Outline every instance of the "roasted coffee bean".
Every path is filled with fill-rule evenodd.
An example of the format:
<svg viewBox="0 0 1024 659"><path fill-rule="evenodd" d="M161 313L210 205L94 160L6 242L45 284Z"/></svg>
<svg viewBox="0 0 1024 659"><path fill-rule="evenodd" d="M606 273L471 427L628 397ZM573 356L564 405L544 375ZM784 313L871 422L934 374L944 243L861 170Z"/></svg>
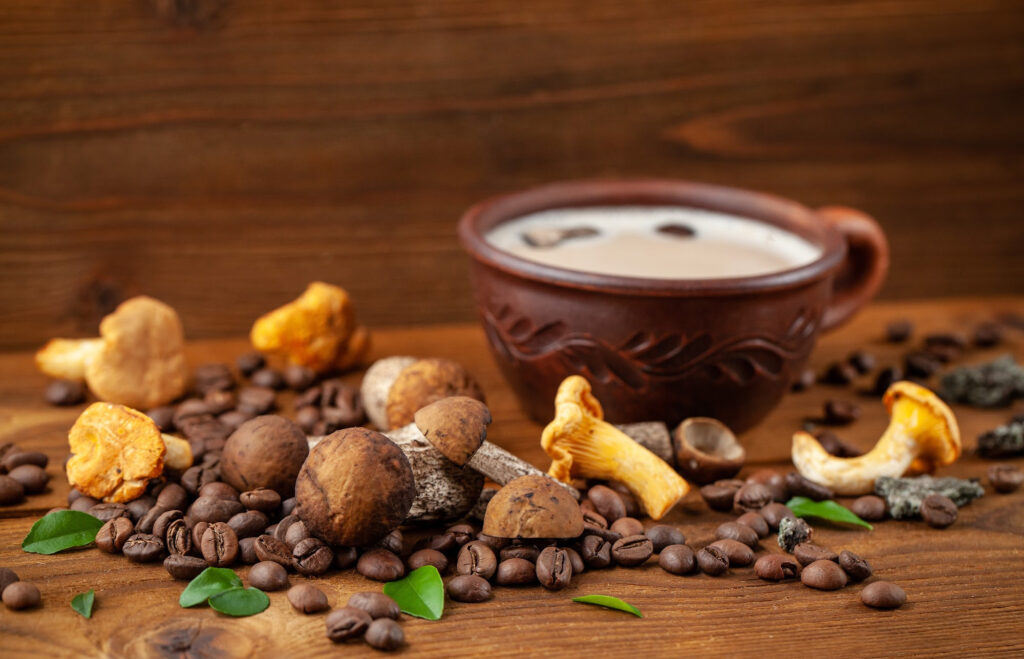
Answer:
<svg viewBox="0 0 1024 659"><path fill-rule="evenodd" d="M417 569L426 565L433 565L439 572L443 574L447 568L449 563L447 557L441 552L433 549L425 548L414 552L406 559L407 566L410 571Z"/></svg>
<svg viewBox="0 0 1024 659"><path fill-rule="evenodd" d="M445 532L452 535L457 545L462 546L475 539L476 532L475 530L470 524L461 523L448 527Z"/></svg>
<svg viewBox="0 0 1024 659"><path fill-rule="evenodd" d="M210 523L221 522L226 522L235 515L245 510L240 501L213 497L200 497L191 504L187 516L194 521L205 521Z"/></svg>
<svg viewBox="0 0 1024 659"><path fill-rule="evenodd" d="M204 559L213 567L227 567L234 563L238 555L238 540L233 530L225 522L216 522L211 524L204 533L201 540L200 549Z"/></svg>
<svg viewBox="0 0 1024 659"><path fill-rule="evenodd" d="M887 513L887 505L884 499L875 495L864 495L854 500L850 506L850 510L859 517L868 522L885 520Z"/></svg>
<svg viewBox="0 0 1024 659"><path fill-rule="evenodd" d="M266 414L274 408L276 401L276 395L274 390L269 388L256 386L249 386L241 389L238 394L238 409L242 411L258 415Z"/></svg>
<svg viewBox="0 0 1024 659"><path fill-rule="evenodd" d="M700 488L700 494L708 506L713 510L726 512L732 510L735 496L740 489L744 485L743 481L735 479L727 479L717 481L709 485L706 485Z"/></svg>
<svg viewBox="0 0 1024 659"><path fill-rule="evenodd" d="M404 565L400 558L391 551L381 548L373 548L360 555L356 565L357 572L369 579L386 582L395 580L405 575Z"/></svg>
<svg viewBox="0 0 1024 659"><path fill-rule="evenodd" d="M291 567L292 552L291 548L285 543L272 536L266 535L261 535L256 538L254 545L254 550L260 561L271 561L276 562L286 567Z"/></svg>
<svg viewBox="0 0 1024 659"><path fill-rule="evenodd" d="M588 489L587 497L591 502L596 510L609 524L620 518L626 516L625 504L620 496L612 489L604 485L597 485Z"/></svg>
<svg viewBox="0 0 1024 659"><path fill-rule="evenodd" d="M817 379L814 370L807 368L802 370L792 382L790 386L791 391L796 392L801 392L806 390L813 386Z"/></svg>
<svg viewBox="0 0 1024 659"><path fill-rule="evenodd" d="M281 518L274 531L274 537L284 542L289 528L294 524L301 523L301 519L296 514L290 514Z"/></svg>
<svg viewBox="0 0 1024 659"><path fill-rule="evenodd" d="M824 450L831 455L838 457L857 457L863 454L860 450L847 443L830 430L826 429L818 429L811 434L818 440Z"/></svg>
<svg viewBox="0 0 1024 659"><path fill-rule="evenodd" d="M245 508L262 512L268 514L272 513L278 509L281 504L281 497L276 491L266 488L259 488L239 494L239 499Z"/></svg>
<svg viewBox="0 0 1024 659"><path fill-rule="evenodd" d="M692 573L696 567L696 558L695 554L691 548L684 544L673 544L662 548L658 560L658 565L667 572L674 575L683 575Z"/></svg>
<svg viewBox="0 0 1024 659"><path fill-rule="evenodd" d="M282 518L287 516L292 515L297 504L295 497L288 497L290 498L283 499L281 503L280 514Z"/></svg>
<svg viewBox="0 0 1024 659"><path fill-rule="evenodd" d="M789 508L783 504L779 503L770 503L758 512L765 520L772 531L777 531L780 523L783 518L795 518L795 516Z"/></svg>
<svg viewBox="0 0 1024 659"><path fill-rule="evenodd" d="M190 553L193 547L192 540L192 533L184 519L179 518L170 522L167 527L165 534L165 544L169 553L185 555Z"/></svg>
<svg viewBox="0 0 1024 659"><path fill-rule="evenodd" d="M333 408L346 418L348 423L359 425L365 421L365 411L359 388L335 379L324 382L320 402L322 408Z"/></svg>
<svg viewBox="0 0 1024 659"><path fill-rule="evenodd" d="M973 332L972 341L975 346L981 348L989 348L1000 344L1003 339L1003 333L1002 328L998 324L990 322L985 322L976 326Z"/></svg>
<svg viewBox="0 0 1024 659"><path fill-rule="evenodd" d="M584 534L588 534L597 535L612 542L622 537L618 532L612 531L608 526L608 521L596 511L586 510L581 510L584 522Z"/></svg>
<svg viewBox="0 0 1024 659"><path fill-rule="evenodd" d="M262 561L253 565L248 574L248 580L251 586L270 592L282 590L289 586L288 574L284 567L278 563L271 561Z"/></svg>
<svg viewBox="0 0 1024 659"><path fill-rule="evenodd" d="M235 488L228 484L221 481L215 481L202 485L198 492L198 497L209 497L233 501L240 501L239 493Z"/></svg>
<svg viewBox="0 0 1024 659"><path fill-rule="evenodd" d="M156 521L169 510L158 505L154 505L143 515L135 525L136 531L142 533L152 533L156 522Z"/></svg>
<svg viewBox="0 0 1024 659"><path fill-rule="evenodd" d="M644 533L643 524L637 519L630 517L622 517L611 524L610 530L618 533L623 537L642 534Z"/></svg>
<svg viewBox="0 0 1024 659"><path fill-rule="evenodd" d="M192 541L194 548L198 551L201 545L202 536L209 527L209 522L199 521L192 526Z"/></svg>
<svg viewBox="0 0 1024 659"><path fill-rule="evenodd" d="M490 583L486 580L476 575L460 575L451 579L447 585L447 591L450 598L458 602L476 603L485 601L491 598L492 592Z"/></svg>
<svg viewBox="0 0 1024 659"><path fill-rule="evenodd" d="M801 572L801 580L804 585L821 590L837 590L843 588L847 583L848 579L846 573L837 563L830 560L819 560L806 565Z"/></svg>
<svg viewBox="0 0 1024 659"><path fill-rule="evenodd" d="M678 528L663 524L658 524L647 529L644 533L651 541L654 553L659 553L666 547L672 545L680 545L685 544L686 540L685 535Z"/></svg>
<svg viewBox="0 0 1024 659"><path fill-rule="evenodd" d="M585 516L588 512L591 513L596 513L597 512L593 505L591 501L584 496L579 503L580 510Z"/></svg>
<svg viewBox="0 0 1024 659"><path fill-rule="evenodd" d="M205 395L207 392L217 390L226 390L234 388L235 384L234 378L227 364L219 363L207 363L197 367L194 374L194 385L196 390L200 393Z"/></svg>
<svg viewBox="0 0 1024 659"><path fill-rule="evenodd" d="M746 483L759 483L769 488L775 501L783 502L789 500L789 495L784 475L776 469L759 469L751 474L746 480Z"/></svg>
<svg viewBox="0 0 1024 659"><path fill-rule="evenodd" d="M838 557L833 551L810 542L805 542L795 545L792 553L794 558L799 562L801 566L806 566L818 560L838 561Z"/></svg>
<svg viewBox="0 0 1024 659"><path fill-rule="evenodd" d="M156 503L156 498L148 495L144 495L127 503L126 507L133 522L137 523Z"/></svg>
<svg viewBox="0 0 1024 659"><path fill-rule="evenodd" d="M569 585L572 575L572 569L571 560L565 550L555 546L549 546L540 552L536 564L536 576L541 585L548 590L560 590ZM644 541L649 545L650 541L644 537Z"/></svg>
<svg viewBox="0 0 1024 659"><path fill-rule="evenodd" d="M574 575L582 574L585 571L586 567L578 551L570 547L565 547L564 549L569 557L573 572Z"/></svg>
<svg viewBox="0 0 1024 659"><path fill-rule="evenodd" d="M726 553L718 547L710 545L699 550L696 554L696 560L702 572L711 576L719 576L727 571L729 566L729 559Z"/></svg>
<svg viewBox="0 0 1024 659"><path fill-rule="evenodd" d="M347 606L363 610L374 620L382 618L386 618L394 620L399 620L401 612L399 605L390 597L380 592L359 592L350 596Z"/></svg>
<svg viewBox="0 0 1024 659"><path fill-rule="evenodd" d="M715 547L723 551L727 556L729 560L729 565L733 567L741 567L751 565L754 561L754 551L747 545L734 539L720 539L710 544L709 547Z"/></svg>
<svg viewBox="0 0 1024 659"><path fill-rule="evenodd" d="M307 406L298 409L295 414L294 420L307 435L311 435L315 434L317 424L321 419L321 414L319 408Z"/></svg>
<svg viewBox="0 0 1024 659"><path fill-rule="evenodd" d="M20 579L16 572L9 568L4 567L0 567L0 594L11 584L19 581Z"/></svg>
<svg viewBox="0 0 1024 659"><path fill-rule="evenodd" d="M853 366L846 362L837 362L830 365L822 375L820 379L821 382L829 385L844 386L849 385L858 375L857 371Z"/></svg>
<svg viewBox="0 0 1024 659"><path fill-rule="evenodd" d="M829 399L824 404L824 422L833 425L848 425L859 419L861 415L861 408L856 404L849 401L838 399Z"/></svg>
<svg viewBox="0 0 1024 659"><path fill-rule="evenodd" d="M105 522L118 517L126 517L130 519L130 515L127 506L121 503L100 503L89 509L88 514Z"/></svg>
<svg viewBox="0 0 1024 659"><path fill-rule="evenodd" d="M382 618L373 621L366 630L364 636L366 643L375 649L386 651L392 651L397 649L404 645L405 641L404 633L400 625L393 620L386 618Z"/></svg>
<svg viewBox="0 0 1024 659"><path fill-rule="evenodd" d="M255 545L256 537L247 537L239 539L239 555L238 560L243 563L249 565L253 565L258 562L260 562L255 550Z"/></svg>
<svg viewBox="0 0 1024 659"><path fill-rule="evenodd" d="M130 519L125 517L117 517L109 520L101 527L97 533L95 541L98 548L103 551L109 553L119 553L128 539L134 534L134 527Z"/></svg>
<svg viewBox="0 0 1024 659"><path fill-rule="evenodd" d="M288 365L283 372L283 380L287 387L294 391L303 391L309 388L316 381L316 373L311 369L307 367L299 365Z"/></svg>
<svg viewBox="0 0 1024 659"><path fill-rule="evenodd" d="M869 563L864 559L854 553L844 549L839 555L838 560L839 564L847 574L852 581L862 581L872 575L873 571Z"/></svg>
<svg viewBox="0 0 1024 659"><path fill-rule="evenodd" d="M234 530L236 535L239 539L249 537L254 537L262 534L269 522L267 516L262 512L255 510L247 510L231 517L227 523Z"/></svg>
<svg viewBox="0 0 1024 659"><path fill-rule="evenodd" d="M995 491L999 493L1006 494L1016 491L1024 482L1024 472L1016 466L1005 464L997 464L991 466L988 470L987 475L990 483Z"/></svg>
<svg viewBox="0 0 1024 659"><path fill-rule="evenodd" d="M510 558L499 563L496 572L495 580L499 585L507 586L530 585L536 583L536 568L534 563L520 558Z"/></svg>
<svg viewBox="0 0 1024 659"><path fill-rule="evenodd" d="M771 581L780 581L798 577L800 572L800 567L797 561L790 557L784 554L767 554L758 558L754 565L754 569L755 575L761 579Z"/></svg>
<svg viewBox="0 0 1024 659"><path fill-rule="evenodd" d="M798 472L792 471L786 474L786 482L788 489L792 496L801 496L809 498L815 501L822 501L834 498L833 492L827 487L814 482L806 478Z"/></svg>
<svg viewBox="0 0 1024 659"><path fill-rule="evenodd" d="M416 545L420 549L432 549L447 555L456 550L459 546L454 534L444 533L443 534L433 535L423 539Z"/></svg>
<svg viewBox="0 0 1024 659"><path fill-rule="evenodd" d="M489 580L494 575L498 561L493 551L485 544L479 541L472 541L461 548L457 557L456 568L457 574L475 574Z"/></svg>
<svg viewBox="0 0 1024 659"><path fill-rule="evenodd" d="M288 526L283 538L286 544L294 548L297 544L310 537L310 534L304 522L300 520Z"/></svg>
<svg viewBox="0 0 1024 659"><path fill-rule="evenodd" d="M766 537L770 534L770 528L766 520L760 514L753 512L748 512L737 518L736 523L740 525L745 526L753 530L758 538L762 539Z"/></svg>
<svg viewBox="0 0 1024 659"><path fill-rule="evenodd" d="M184 488L177 483L172 483L167 484L160 492L156 499L155 505L158 505L168 510L174 509L183 510L187 509L188 499L188 494Z"/></svg>
<svg viewBox="0 0 1024 659"><path fill-rule="evenodd" d="M855 369L857 373L862 375L866 374L875 368L877 361L874 355L864 350L857 350L849 355L847 362Z"/></svg>
<svg viewBox="0 0 1024 659"><path fill-rule="evenodd" d="M335 559L334 564L337 569L344 570L356 565L359 555L357 549L353 547L334 547Z"/></svg>
<svg viewBox="0 0 1024 659"><path fill-rule="evenodd" d="M82 495L74 500L69 507L70 509L82 512L86 512L94 506L101 502L89 496ZM4 476L0 476L0 502L4 501L4 495L5 481L8 477ZM21 496L18 500L19 502L23 496L23 489L21 485L12 479L8 479L11 483L15 483Z"/></svg>
<svg viewBox="0 0 1024 659"><path fill-rule="evenodd" d="M396 528L391 531L378 542L377 546L388 550L397 555L402 555L404 552L404 536L401 530Z"/></svg>
<svg viewBox="0 0 1024 659"><path fill-rule="evenodd" d="M180 510L168 510L159 516L155 521L151 530L152 534L162 539L167 538L167 532L171 523L177 520L181 520L185 517Z"/></svg>
<svg viewBox="0 0 1024 659"><path fill-rule="evenodd" d="M293 408L296 412L300 409L310 407L318 410L322 406L321 399L323 387L319 385L314 385L306 389L294 398L293 403Z"/></svg>
<svg viewBox="0 0 1024 659"><path fill-rule="evenodd" d="M923 520L930 526L934 528L945 528L951 525L956 521L958 514L958 509L955 503L949 498L941 494L933 493L923 499L920 506L920 513Z"/></svg>
<svg viewBox="0 0 1024 659"><path fill-rule="evenodd" d="M38 451L24 451L12 450L4 456L2 463L3 469L9 473L16 468L22 465L34 465L43 469L47 467L49 459L46 454Z"/></svg>
<svg viewBox="0 0 1024 659"><path fill-rule="evenodd" d="M41 596L37 587L29 582L17 581L7 586L3 591L0 597L7 608L13 610L19 610L31 608L38 606L41 601Z"/></svg>
<svg viewBox="0 0 1024 659"><path fill-rule="evenodd" d="M182 486L190 495L196 495L201 487L207 484L215 481L219 478L219 474L216 470L205 467L201 465L196 465L187 469L183 474L180 480Z"/></svg>
<svg viewBox="0 0 1024 659"><path fill-rule="evenodd" d="M538 548L532 545L524 545L515 544L504 547L500 551L500 560L504 561L513 558L521 558L529 561L535 563L540 552Z"/></svg>
<svg viewBox="0 0 1024 659"><path fill-rule="evenodd" d="M284 388L285 382L281 372L272 368L265 367L253 373L250 377L251 385L277 390Z"/></svg>
<svg viewBox="0 0 1024 659"><path fill-rule="evenodd" d="M323 542L317 538L309 537L296 544L292 552L293 565L298 572L306 576L323 574L330 568L334 560L333 551Z"/></svg>
<svg viewBox="0 0 1024 659"><path fill-rule="evenodd" d="M333 611L325 617L326 635L331 641L338 643L362 637L373 621L365 611L351 607L344 607Z"/></svg>
<svg viewBox="0 0 1024 659"><path fill-rule="evenodd" d="M968 344L964 337L957 334L947 333L934 333L926 336L923 342L926 350L932 353L942 362L949 362L959 358L961 354Z"/></svg>
<svg viewBox="0 0 1024 659"><path fill-rule="evenodd" d="M612 564L612 554L611 556L612 543L599 536L593 535L589 535L584 537L580 546L580 553L584 562L589 569L602 569L608 567Z"/></svg>
<svg viewBox="0 0 1024 659"><path fill-rule="evenodd" d="M122 547L122 552L129 560L139 563L143 563L152 562L158 560L163 556L165 548L162 540L154 535L145 533L135 533L128 538L124 543Z"/></svg>
<svg viewBox="0 0 1024 659"><path fill-rule="evenodd" d="M613 490L619 495L623 502L627 517L640 518L643 512L640 507L635 497L629 489L624 483L617 481L608 481L607 486Z"/></svg>
<svg viewBox="0 0 1024 659"><path fill-rule="evenodd" d="M744 512L758 511L773 502L773 492L767 486L757 483L745 483L736 493L733 500L733 504L735 508Z"/></svg>
<svg viewBox="0 0 1024 659"><path fill-rule="evenodd" d="M54 380L47 386L44 396L46 401L52 405L59 406L64 406L75 405L82 402L85 398L85 387L82 382L70 380Z"/></svg>
<svg viewBox="0 0 1024 659"><path fill-rule="evenodd" d="M902 343L909 339L913 332L913 324L908 320L900 319L889 322L886 329L886 340L893 343Z"/></svg>
<svg viewBox="0 0 1024 659"><path fill-rule="evenodd" d="M203 400L211 414L215 415L220 415L234 409L237 403L236 395L230 391L220 390L218 391L210 391L204 396Z"/></svg>
<svg viewBox="0 0 1024 659"><path fill-rule="evenodd" d="M493 551L498 552L509 544L509 540L504 538L500 538L488 535L481 532L476 535L476 539L488 545ZM439 549L436 547L430 547L432 548Z"/></svg>
<svg viewBox="0 0 1024 659"><path fill-rule="evenodd" d="M198 416L212 416L210 408L202 398L189 398L177 405L174 410L173 420L174 426L180 430L184 428L186 420Z"/></svg>
<svg viewBox="0 0 1024 659"><path fill-rule="evenodd" d="M235 366L243 376L248 377L265 365L265 357L260 352L249 352L238 356L235 361Z"/></svg>
<svg viewBox="0 0 1024 659"><path fill-rule="evenodd" d="M868 393L875 396L882 396L892 384L904 378L903 370L898 366L890 366L879 371L875 378L872 386Z"/></svg>
<svg viewBox="0 0 1024 659"><path fill-rule="evenodd" d="M640 534L621 538L612 545L612 557L617 564L626 567L631 567L643 564L653 553L653 544L647 536Z"/></svg>
<svg viewBox="0 0 1024 659"><path fill-rule="evenodd" d="M209 566L203 559L193 556L178 554L171 554L162 562L165 569L171 577L177 580L189 581L195 578Z"/></svg>
<svg viewBox="0 0 1024 659"><path fill-rule="evenodd" d="M242 424L256 416L256 414L250 411L235 409L220 414L217 418L231 433L237 430Z"/></svg>
<svg viewBox="0 0 1024 659"><path fill-rule="evenodd" d="M729 539L738 541L753 549L757 547L759 539L758 533L750 527L736 522L725 522L717 527L715 534L717 539ZM745 515L756 515L756 513L745 513ZM763 517L761 520L764 523Z"/></svg>
<svg viewBox="0 0 1024 659"><path fill-rule="evenodd" d="M898 586L889 582L881 581L877 581L866 586L861 592L861 601L867 606L880 609L897 609L905 603L907 598L904 590Z"/></svg>
<svg viewBox="0 0 1024 659"><path fill-rule="evenodd" d="M904 366L906 374L909 377L926 379L931 377L942 367L939 359L930 352L921 350L909 352L904 358Z"/></svg>
<svg viewBox="0 0 1024 659"><path fill-rule="evenodd" d="M317 613L328 609L329 605L326 595L318 588L309 584L298 584L290 588L287 593L287 598L290 604L298 611L305 614ZM359 611L364 616L367 625L369 621L369 616L365 612Z"/></svg>

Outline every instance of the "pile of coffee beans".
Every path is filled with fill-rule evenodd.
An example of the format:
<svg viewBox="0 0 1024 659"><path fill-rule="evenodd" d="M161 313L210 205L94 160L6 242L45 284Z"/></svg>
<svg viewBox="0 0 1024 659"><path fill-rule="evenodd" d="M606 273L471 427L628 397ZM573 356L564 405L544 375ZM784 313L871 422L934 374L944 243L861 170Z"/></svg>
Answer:
<svg viewBox="0 0 1024 659"><path fill-rule="evenodd" d="M48 458L43 452L23 450L14 443L5 443L0 448L0 506L16 505L24 501L27 495L41 494L46 491L50 478L46 471L48 464Z"/></svg>

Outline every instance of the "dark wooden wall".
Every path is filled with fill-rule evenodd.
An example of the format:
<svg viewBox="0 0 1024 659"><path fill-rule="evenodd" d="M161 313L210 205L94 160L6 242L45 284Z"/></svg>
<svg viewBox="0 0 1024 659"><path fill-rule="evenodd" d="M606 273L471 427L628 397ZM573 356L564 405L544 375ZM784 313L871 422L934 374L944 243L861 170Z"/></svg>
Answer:
<svg viewBox="0 0 1024 659"><path fill-rule="evenodd" d="M551 180L576 177L651 175L701 180L771 191L811 204L844 203L873 213L889 231L895 257L887 297L1024 293L1024 4L1018 0L855 0L851 2L723 0L473 0L218 1L5 0L0 5L0 348L34 346L55 333L91 333L100 315L123 297L146 291L178 307L191 337L243 333L257 314L296 295L310 279L321 278L349 288L364 320L375 325L460 321L472 318L465 263L453 234L461 210L486 195Z"/></svg>

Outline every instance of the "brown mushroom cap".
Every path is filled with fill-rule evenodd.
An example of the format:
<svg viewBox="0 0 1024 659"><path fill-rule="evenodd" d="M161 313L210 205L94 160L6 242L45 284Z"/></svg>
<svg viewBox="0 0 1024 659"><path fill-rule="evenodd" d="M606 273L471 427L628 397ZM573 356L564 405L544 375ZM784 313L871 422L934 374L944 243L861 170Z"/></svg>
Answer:
<svg viewBox="0 0 1024 659"><path fill-rule="evenodd" d="M274 415L264 415L249 420L240 425L228 438L223 449L221 464L221 476L224 481L242 492L260 488L268 488L276 491L284 498L290 496L294 489L296 478L309 452L308 440L299 426L289 419Z"/></svg>
<svg viewBox="0 0 1024 659"><path fill-rule="evenodd" d="M385 408L388 428L397 428L413 422L416 411L440 399L453 396L465 396L484 402L484 395L479 385L463 367L454 361L436 358L419 360L402 370L397 376L389 389Z"/></svg>
<svg viewBox="0 0 1024 659"><path fill-rule="evenodd" d="M338 431L326 437L313 448L301 470L295 484L296 512L314 535L329 543L344 546L367 546L380 539L402 523L410 510L416 491L413 472L408 459L398 446L382 434L360 427L354 427Z"/></svg>
<svg viewBox="0 0 1024 659"><path fill-rule="evenodd" d="M567 490L548 477L535 475L526 475L512 480L498 491L487 505L483 530L486 535L504 538L574 538L583 533L583 519L580 507Z"/></svg>
<svg viewBox="0 0 1024 659"><path fill-rule="evenodd" d="M492 420L490 412L486 405L478 400L463 396L454 396L436 401L418 410L414 416L414 423L431 444L451 461L459 466L464 466L481 445L486 438L488 425Z"/></svg>
<svg viewBox="0 0 1024 659"><path fill-rule="evenodd" d="M674 430L673 437L677 470L688 480L702 485L733 477L743 466L745 459L745 451L731 430L724 424L716 419L704 417L693 417L685 420Z"/></svg>

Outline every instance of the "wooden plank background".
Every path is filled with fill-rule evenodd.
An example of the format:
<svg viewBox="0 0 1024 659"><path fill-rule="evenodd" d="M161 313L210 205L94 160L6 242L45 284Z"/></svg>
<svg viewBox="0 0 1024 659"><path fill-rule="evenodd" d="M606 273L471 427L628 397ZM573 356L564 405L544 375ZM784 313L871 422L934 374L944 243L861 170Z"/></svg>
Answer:
<svg viewBox="0 0 1024 659"><path fill-rule="evenodd" d="M473 318L465 265L453 228L461 210L487 195L552 180L578 177L651 175L693 179L771 191L811 204L844 203L874 213L891 236L895 259L885 297L1021 293L1024 289L1024 3L1013 0L858 0L854 1L658 0L474 0L229 1L223 0L4 0L0 10L0 349L34 347L50 335L92 333L99 318L122 298L145 291L180 309L190 337L240 335L260 312L295 296L310 279L321 278L349 287L366 322L378 325L466 321Z"/></svg>

